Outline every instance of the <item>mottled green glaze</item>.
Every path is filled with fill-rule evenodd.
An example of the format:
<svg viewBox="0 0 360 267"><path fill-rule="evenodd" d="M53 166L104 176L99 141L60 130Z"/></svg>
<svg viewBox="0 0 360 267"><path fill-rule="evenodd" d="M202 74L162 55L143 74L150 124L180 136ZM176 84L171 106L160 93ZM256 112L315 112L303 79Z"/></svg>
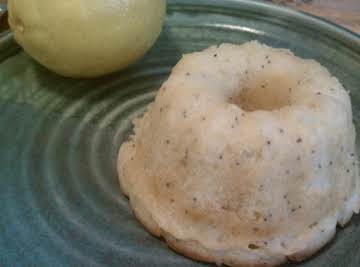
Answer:
<svg viewBox="0 0 360 267"><path fill-rule="evenodd" d="M180 266L185 267L203 265L180 256L168 249L163 242L149 235L132 215L125 197L120 193L115 164L118 149L131 130L131 118L141 114L182 54L225 42L242 43L249 40L256 39L273 46L290 48L299 56L318 60L337 76L347 89L351 91L355 122L359 133L360 120L360 38L344 29L301 13L257 2L237 0L181 0L169 1L168 14L164 30L157 44L143 60L125 71L94 80L73 80L60 77L39 66L16 46L9 35L1 36L0 47L0 250L0 266ZM360 219L357 215L345 229L339 230L334 241L314 257L300 266L325 267L360 266Z"/></svg>

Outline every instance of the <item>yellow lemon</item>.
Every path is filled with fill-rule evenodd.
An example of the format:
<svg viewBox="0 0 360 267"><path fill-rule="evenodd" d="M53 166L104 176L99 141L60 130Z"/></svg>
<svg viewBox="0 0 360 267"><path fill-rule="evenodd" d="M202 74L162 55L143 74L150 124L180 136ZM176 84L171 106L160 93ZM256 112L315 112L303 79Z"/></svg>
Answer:
<svg viewBox="0 0 360 267"><path fill-rule="evenodd" d="M48 68L61 75L73 77L94 77L113 72L124 68L143 56L154 43L161 31L166 9L166 0L73 0L69 1L59 0L8 0L9 23L14 35L15 40L36 60Z"/></svg>

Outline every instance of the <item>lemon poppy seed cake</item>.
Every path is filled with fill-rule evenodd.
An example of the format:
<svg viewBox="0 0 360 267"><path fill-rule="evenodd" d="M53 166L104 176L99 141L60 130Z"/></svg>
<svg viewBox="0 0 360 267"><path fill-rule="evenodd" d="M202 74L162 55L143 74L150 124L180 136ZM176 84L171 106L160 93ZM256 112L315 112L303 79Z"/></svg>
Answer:
<svg viewBox="0 0 360 267"><path fill-rule="evenodd" d="M171 248L193 259L233 266L274 266L290 260L297 261L307 258L324 246L335 234L337 224L344 225L359 211L359 177L355 147L355 132L349 95L337 79L316 61L302 59L293 55L289 50L272 48L254 41L240 45L225 44L184 56L174 68L169 78L161 87L155 100L143 116L134 120L134 134L121 146L118 159L118 171L122 190L129 198L130 204L138 220L154 235L163 237Z"/></svg>

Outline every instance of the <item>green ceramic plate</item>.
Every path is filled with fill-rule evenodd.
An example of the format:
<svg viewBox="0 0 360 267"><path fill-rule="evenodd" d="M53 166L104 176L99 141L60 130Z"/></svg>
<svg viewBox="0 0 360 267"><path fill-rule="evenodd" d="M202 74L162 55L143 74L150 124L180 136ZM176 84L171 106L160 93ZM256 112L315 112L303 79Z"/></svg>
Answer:
<svg viewBox="0 0 360 267"><path fill-rule="evenodd" d="M224 42L241 43L255 38L272 46L290 48L299 56L316 59L337 76L352 95L354 118L359 133L360 121L360 38L351 32L322 20L286 9L258 2L238 0L183 0L169 2L166 24L159 41L146 57L128 70L95 80L76 80L59 77L38 65L16 46L9 34L1 37L0 46L0 222L0 266L190 266L203 265L180 256L168 249L163 242L149 235L131 214L127 201L120 193L115 164L118 149L131 130L131 119L143 112L147 104L152 101L160 85L167 77L171 68L183 53L193 51ZM313 258L299 266L360 266L360 218L356 215L345 229L339 230L334 241Z"/></svg>

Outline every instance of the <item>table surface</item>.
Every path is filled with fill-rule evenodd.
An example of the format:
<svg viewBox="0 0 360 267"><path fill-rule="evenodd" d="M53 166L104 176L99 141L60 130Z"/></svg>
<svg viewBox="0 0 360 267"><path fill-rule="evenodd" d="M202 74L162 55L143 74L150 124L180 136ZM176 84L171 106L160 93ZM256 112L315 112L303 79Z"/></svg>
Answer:
<svg viewBox="0 0 360 267"><path fill-rule="evenodd" d="M273 3L283 5L316 15L327 19L343 26L359 34L360 34L360 0L266 0Z"/></svg>

